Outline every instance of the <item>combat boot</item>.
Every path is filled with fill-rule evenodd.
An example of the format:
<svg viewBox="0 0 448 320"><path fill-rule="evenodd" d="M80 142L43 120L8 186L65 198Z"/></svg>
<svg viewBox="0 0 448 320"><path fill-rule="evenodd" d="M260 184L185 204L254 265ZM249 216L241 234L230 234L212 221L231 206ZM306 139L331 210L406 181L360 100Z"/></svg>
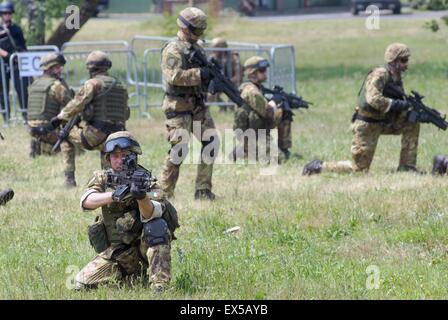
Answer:
<svg viewBox="0 0 448 320"><path fill-rule="evenodd" d="M448 157L444 155L436 155L433 160L433 163L432 174L435 175L437 174L442 175L446 174L447 170L448 162Z"/></svg>
<svg viewBox="0 0 448 320"><path fill-rule="evenodd" d="M40 141L34 138L31 139L30 150L30 156L31 158L35 158L37 156L41 154Z"/></svg>
<svg viewBox="0 0 448 320"><path fill-rule="evenodd" d="M320 159L317 159L313 160L307 164L305 166L303 170L302 175L308 175L317 174L321 173L323 161L319 160Z"/></svg>
<svg viewBox="0 0 448 320"><path fill-rule="evenodd" d="M72 171L68 172L65 172L65 187L69 188L76 187L75 175L76 174Z"/></svg>
<svg viewBox="0 0 448 320"><path fill-rule="evenodd" d="M4 205L14 197L14 191L11 189L6 189L0 192L0 205Z"/></svg>
<svg viewBox="0 0 448 320"><path fill-rule="evenodd" d="M212 201L216 198L215 194L210 191L212 190L204 189L202 190L196 190L195 194L194 196L195 200L208 200Z"/></svg>

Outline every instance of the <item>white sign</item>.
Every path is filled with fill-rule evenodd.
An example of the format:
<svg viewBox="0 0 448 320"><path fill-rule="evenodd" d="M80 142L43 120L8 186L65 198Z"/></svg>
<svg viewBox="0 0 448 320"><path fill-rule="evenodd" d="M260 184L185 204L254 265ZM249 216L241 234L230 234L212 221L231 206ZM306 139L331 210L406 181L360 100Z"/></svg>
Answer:
<svg viewBox="0 0 448 320"><path fill-rule="evenodd" d="M21 77L31 77L40 76L44 73L40 68L40 61L42 57L52 52L38 51L40 52L27 52L17 53L18 59L19 72Z"/></svg>

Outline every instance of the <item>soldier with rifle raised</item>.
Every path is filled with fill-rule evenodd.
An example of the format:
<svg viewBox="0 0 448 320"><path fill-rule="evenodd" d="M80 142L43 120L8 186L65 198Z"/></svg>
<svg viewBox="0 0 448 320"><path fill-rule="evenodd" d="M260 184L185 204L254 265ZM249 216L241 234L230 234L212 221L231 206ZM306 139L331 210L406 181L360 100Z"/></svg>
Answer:
<svg viewBox="0 0 448 320"><path fill-rule="evenodd" d="M406 95L403 87L402 74L408 67L410 56L410 50L405 44L393 43L386 48L384 58L386 63L385 67L377 67L369 72L358 94L358 106L352 118L353 141L351 149L353 161L336 161L324 162L318 159L309 162L303 169L303 175L315 174L327 171L334 172L356 172L369 170L376 148L379 137L384 134L401 135L401 150L398 171L405 171L418 172L416 166L420 123L432 123L441 129L446 130L448 124L438 111L425 106L422 102L422 98L416 91L411 95Z"/></svg>

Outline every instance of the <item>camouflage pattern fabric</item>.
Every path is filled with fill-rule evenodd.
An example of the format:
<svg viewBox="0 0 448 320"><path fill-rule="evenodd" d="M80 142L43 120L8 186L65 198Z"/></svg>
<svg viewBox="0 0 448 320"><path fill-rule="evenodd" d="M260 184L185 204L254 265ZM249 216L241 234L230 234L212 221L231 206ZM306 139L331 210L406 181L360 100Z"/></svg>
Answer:
<svg viewBox="0 0 448 320"><path fill-rule="evenodd" d="M182 32L178 32L177 36L177 40L171 42L166 45L162 51L161 60L161 68L163 76L163 80L167 86L172 86L196 88L197 93L202 93L201 84L200 68L194 68L184 69L185 61L185 56L184 52L191 49L198 50L204 50L197 43L193 44L189 43ZM162 107L164 112L177 111L175 112L192 111L196 106L196 100L195 96L190 94L191 95L175 96L166 95L163 101Z"/></svg>
<svg viewBox="0 0 448 320"><path fill-rule="evenodd" d="M243 77L243 72L240 60L239 54L236 52L230 52L226 51L221 53L220 51L221 55L218 53L210 55L215 58L223 69L223 74L226 75L237 88L241 85ZM230 101L222 94L218 93L213 95L209 93L207 100L209 102L226 102ZM233 109L233 106L219 106L220 111L225 111L228 109Z"/></svg>
<svg viewBox="0 0 448 320"><path fill-rule="evenodd" d="M59 129L54 130L44 135L40 135L38 136L32 133L32 128L36 128L46 126L49 124L50 118L45 120L30 120L27 122L29 127L29 132L32 138L36 139L41 142L41 149L45 154L52 155L51 150L52 146L56 143ZM49 89L48 94L51 97L61 105L61 109L70 101L73 96L73 92L69 88L68 84L62 79L57 79ZM74 152L70 146L66 145L63 152L62 150L62 145L61 146L61 150L63 154L63 157L68 156L65 152L69 153Z"/></svg>
<svg viewBox="0 0 448 320"><path fill-rule="evenodd" d="M169 235L169 243L150 247L143 241L138 241L133 245L127 245L123 243L114 244L99 254L80 271L76 277L76 281L83 286L94 286L111 282L124 280L129 276L140 276L146 269L152 286L159 288L165 288L171 279L171 235ZM84 200L93 192L106 192L111 190L106 187L106 174L104 170L94 171L94 173L88 184L87 189L81 198L81 207ZM157 184L154 184L151 192L151 199L158 201L163 201L161 190ZM136 200L130 199L126 201L134 201Z"/></svg>
<svg viewBox="0 0 448 320"><path fill-rule="evenodd" d="M351 150L353 161L352 166L348 165L346 161L338 162L324 162L322 171L335 171L339 172L356 171L368 171L372 161L380 135L401 135L401 148L399 164L399 169L404 168L416 168L418 143L420 127L419 123L412 123L407 121L406 112L394 113L390 114L389 111L392 99L384 97L383 92L384 86L387 82L389 77L394 77L387 68L380 67L373 70L366 79L365 84L365 91L366 99L370 106L376 111L370 113L358 108L358 112L364 116L376 118L379 113L386 122L367 122L360 120L355 120L352 126L353 137ZM401 78L396 78L392 80L401 85Z"/></svg>
<svg viewBox="0 0 448 320"><path fill-rule="evenodd" d="M285 120L281 120L277 127L278 131L278 145L280 149L287 150L291 148L292 146L292 136L291 131L292 121L288 119L283 119Z"/></svg>
<svg viewBox="0 0 448 320"><path fill-rule="evenodd" d="M199 121L201 125L201 132L203 133L209 129L215 129L215 125L207 106L199 112L193 115L186 114L177 116L166 120L165 125L166 125L167 139L171 146L171 149L180 142L180 138L179 130L186 130L191 133L193 132L193 121ZM174 190L179 176L180 164L176 164L176 160L174 162L169 153L165 160L160 181L164 192L167 197L172 197L174 194ZM212 189L212 182L213 164L206 164L202 160L198 167L195 185L196 190ZM202 137L195 136L200 142Z"/></svg>

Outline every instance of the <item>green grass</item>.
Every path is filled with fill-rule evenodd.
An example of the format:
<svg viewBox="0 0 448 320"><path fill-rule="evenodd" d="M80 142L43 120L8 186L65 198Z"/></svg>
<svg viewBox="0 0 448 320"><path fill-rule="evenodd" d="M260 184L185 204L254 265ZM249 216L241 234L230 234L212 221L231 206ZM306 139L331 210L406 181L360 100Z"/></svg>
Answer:
<svg viewBox="0 0 448 320"><path fill-rule="evenodd" d="M0 142L0 187L12 187L17 194L12 202L0 209L0 298L6 299L348 299L445 299L448 293L447 282L448 209L447 179L393 172L398 164L400 142L398 137L385 136L381 138L370 174L345 175L327 174L305 178L300 175L303 165L312 158L350 160L350 117L356 102L356 94L367 71L373 66L381 64L385 45L395 41L407 43L412 49L411 67L404 80L406 88L419 90L426 95L428 104L444 112L448 112L446 45L447 29L434 34L423 28L424 20L381 21L381 30L366 31L363 20L287 22L250 22L232 17L214 24L214 34L238 41L290 43L296 47L298 86L300 93L315 104L310 110L298 113L293 124L293 151L303 154L304 159L293 159L279 168L276 176L260 176L258 166L216 165L213 178L214 190L220 198L213 203L198 203L193 200L196 166L182 165L174 203L179 211L181 227L172 248L172 283L169 291L157 297L142 285L100 288L90 292L74 292L66 288L74 269L82 267L95 256L88 242L86 228L95 215L79 210L79 199L91 172L99 167L98 155L89 151L78 158L76 175L79 187L71 191L63 190L62 157L41 157L32 161L28 156L28 134L21 124L2 130L7 139ZM132 118L128 126L142 144L144 155L140 161L158 176L168 147L164 137L163 114L154 108L152 120ZM119 22L124 25L115 33L117 21L91 20L77 36L77 40L131 38L134 33L159 34L161 22L157 20L146 22ZM422 125L417 166L429 172L434 154L448 152L446 133L428 125ZM365 271L370 265L378 266L380 273L379 289L369 290L366 286L369 274ZM215 122L220 129L232 127L232 115L213 111ZM240 233L224 234L225 229L240 225Z"/></svg>

